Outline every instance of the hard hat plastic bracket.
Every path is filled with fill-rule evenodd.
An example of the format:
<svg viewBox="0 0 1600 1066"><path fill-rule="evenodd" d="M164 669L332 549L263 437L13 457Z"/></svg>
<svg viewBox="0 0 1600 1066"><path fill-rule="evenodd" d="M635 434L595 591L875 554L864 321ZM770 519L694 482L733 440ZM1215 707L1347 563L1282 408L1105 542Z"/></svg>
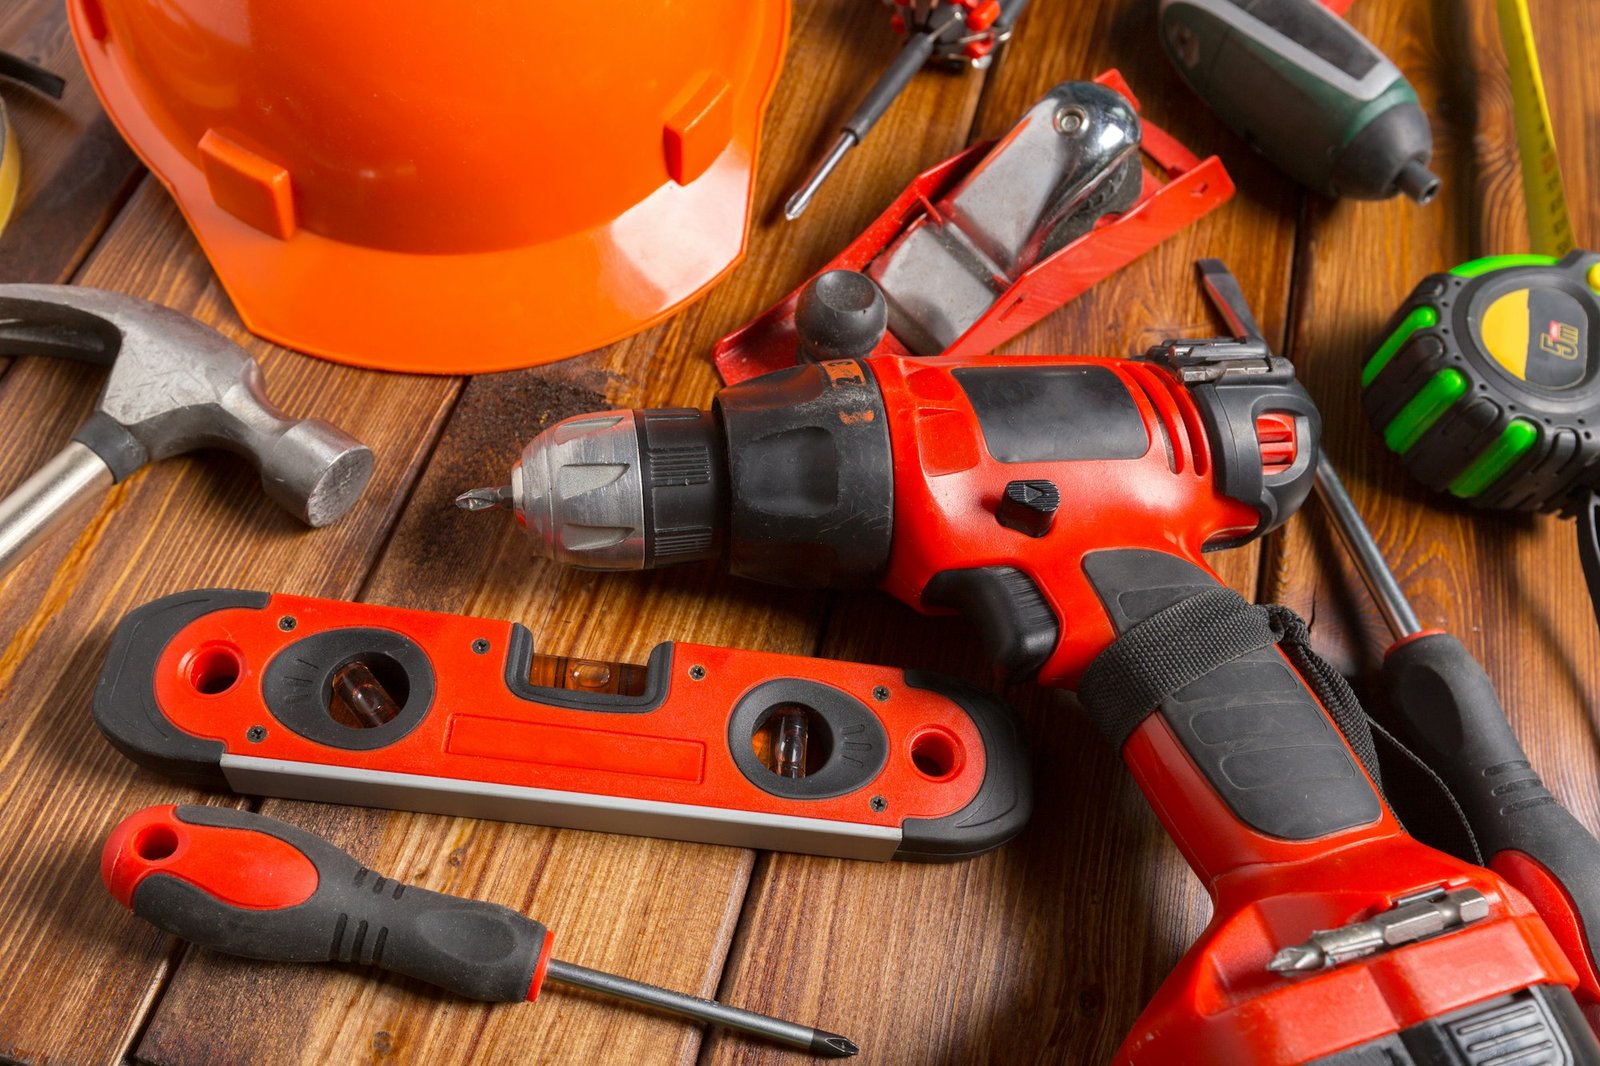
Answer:
<svg viewBox="0 0 1600 1066"><path fill-rule="evenodd" d="M200 162L213 200L220 208L259 231L282 240L290 239L298 229L292 195L291 177L287 169L247 148L231 137L214 129L208 129L199 142Z"/></svg>

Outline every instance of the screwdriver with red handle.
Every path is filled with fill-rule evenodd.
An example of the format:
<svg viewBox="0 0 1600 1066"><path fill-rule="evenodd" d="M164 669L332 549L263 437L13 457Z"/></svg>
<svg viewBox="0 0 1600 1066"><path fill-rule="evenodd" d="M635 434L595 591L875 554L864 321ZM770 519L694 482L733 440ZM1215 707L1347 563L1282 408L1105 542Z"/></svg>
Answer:
<svg viewBox="0 0 1600 1066"><path fill-rule="evenodd" d="M735 1029L828 1058L855 1056L859 1048L843 1036L550 958L552 937L544 925L502 906L424 890L381 876L326 840L282 821L242 810L196 805L157 805L128 816L111 832L102 855L101 876L114 897L138 916L168 932L210 949L256 959L293 962L341 962L375 966L410 976L474 999L507 1002L534 1001L546 979L587 988L681 1015Z"/></svg>
<svg viewBox="0 0 1600 1066"><path fill-rule="evenodd" d="M1510 727L1489 677L1460 641L1450 633L1423 628L1333 467L1324 456L1319 461L1315 484L1341 538L1395 638L1382 664L1387 700L1406 743L1442 779L1457 800L1489 866L1527 896L1551 930L1580 977L1575 996L1591 1004L1600 1003L1600 978L1595 955L1596 933L1600 933L1600 842L1548 792Z"/></svg>

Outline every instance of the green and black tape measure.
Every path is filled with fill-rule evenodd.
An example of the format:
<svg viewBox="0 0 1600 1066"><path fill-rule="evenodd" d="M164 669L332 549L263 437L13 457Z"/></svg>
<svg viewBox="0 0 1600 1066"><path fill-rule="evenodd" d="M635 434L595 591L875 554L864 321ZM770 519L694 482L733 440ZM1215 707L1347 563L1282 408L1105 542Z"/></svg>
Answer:
<svg viewBox="0 0 1600 1066"><path fill-rule="evenodd" d="M1431 487L1488 508L1575 511L1600 478L1600 254L1576 250L1560 259L1535 254L1487 257L1423 279L1390 321L1387 334L1362 371L1363 400L1369 419L1412 474Z"/></svg>

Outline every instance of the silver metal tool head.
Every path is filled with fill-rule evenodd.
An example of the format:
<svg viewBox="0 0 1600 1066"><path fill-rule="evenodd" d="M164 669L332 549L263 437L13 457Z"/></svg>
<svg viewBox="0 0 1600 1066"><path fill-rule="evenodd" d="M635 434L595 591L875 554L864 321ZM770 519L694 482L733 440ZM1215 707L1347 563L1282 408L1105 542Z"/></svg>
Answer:
<svg viewBox="0 0 1600 1066"><path fill-rule="evenodd" d="M219 447L243 455L259 469L264 488L273 500L311 526L327 525L349 510L370 478L374 459L368 447L321 419L290 419L266 398L261 367L244 349L214 330L175 310L124 294L72 286L0 284L0 355L52 355L107 365L111 371L95 414L75 438L96 452L119 481L145 463L200 448Z"/></svg>
<svg viewBox="0 0 1600 1066"><path fill-rule="evenodd" d="M976 322L1025 271L1089 231L1101 217L1130 209L1142 189L1140 120L1127 98L1094 82L1064 82L1050 89L931 212L917 220L865 270L886 295L891 332L917 354L934 355L950 346Z"/></svg>
<svg viewBox="0 0 1600 1066"><path fill-rule="evenodd" d="M633 410L614 410L568 418L544 430L528 443L513 471L509 490L474 490L458 498L458 506L482 510L508 497L517 518L526 528L538 554L562 564L593 570L632 570L646 568L646 522L639 436Z"/></svg>

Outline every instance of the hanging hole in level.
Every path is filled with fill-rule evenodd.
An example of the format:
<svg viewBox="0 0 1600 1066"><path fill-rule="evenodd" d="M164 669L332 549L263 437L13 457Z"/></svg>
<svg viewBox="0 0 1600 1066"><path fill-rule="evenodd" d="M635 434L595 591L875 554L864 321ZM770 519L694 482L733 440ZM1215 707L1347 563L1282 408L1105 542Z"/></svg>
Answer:
<svg viewBox="0 0 1600 1066"><path fill-rule="evenodd" d="M242 673L243 665L242 655L237 647L231 644L217 642L203 645L189 654L183 663L182 670L192 688L201 695L211 696L220 695L232 689Z"/></svg>
<svg viewBox="0 0 1600 1066"><path fill-rule="evenodd" d="M920 774L933 780L944 780L956 775L964 760L961 744L955 736L942 728L930 726L913 735L910 742L910 753L913 764Z"/></svg>

